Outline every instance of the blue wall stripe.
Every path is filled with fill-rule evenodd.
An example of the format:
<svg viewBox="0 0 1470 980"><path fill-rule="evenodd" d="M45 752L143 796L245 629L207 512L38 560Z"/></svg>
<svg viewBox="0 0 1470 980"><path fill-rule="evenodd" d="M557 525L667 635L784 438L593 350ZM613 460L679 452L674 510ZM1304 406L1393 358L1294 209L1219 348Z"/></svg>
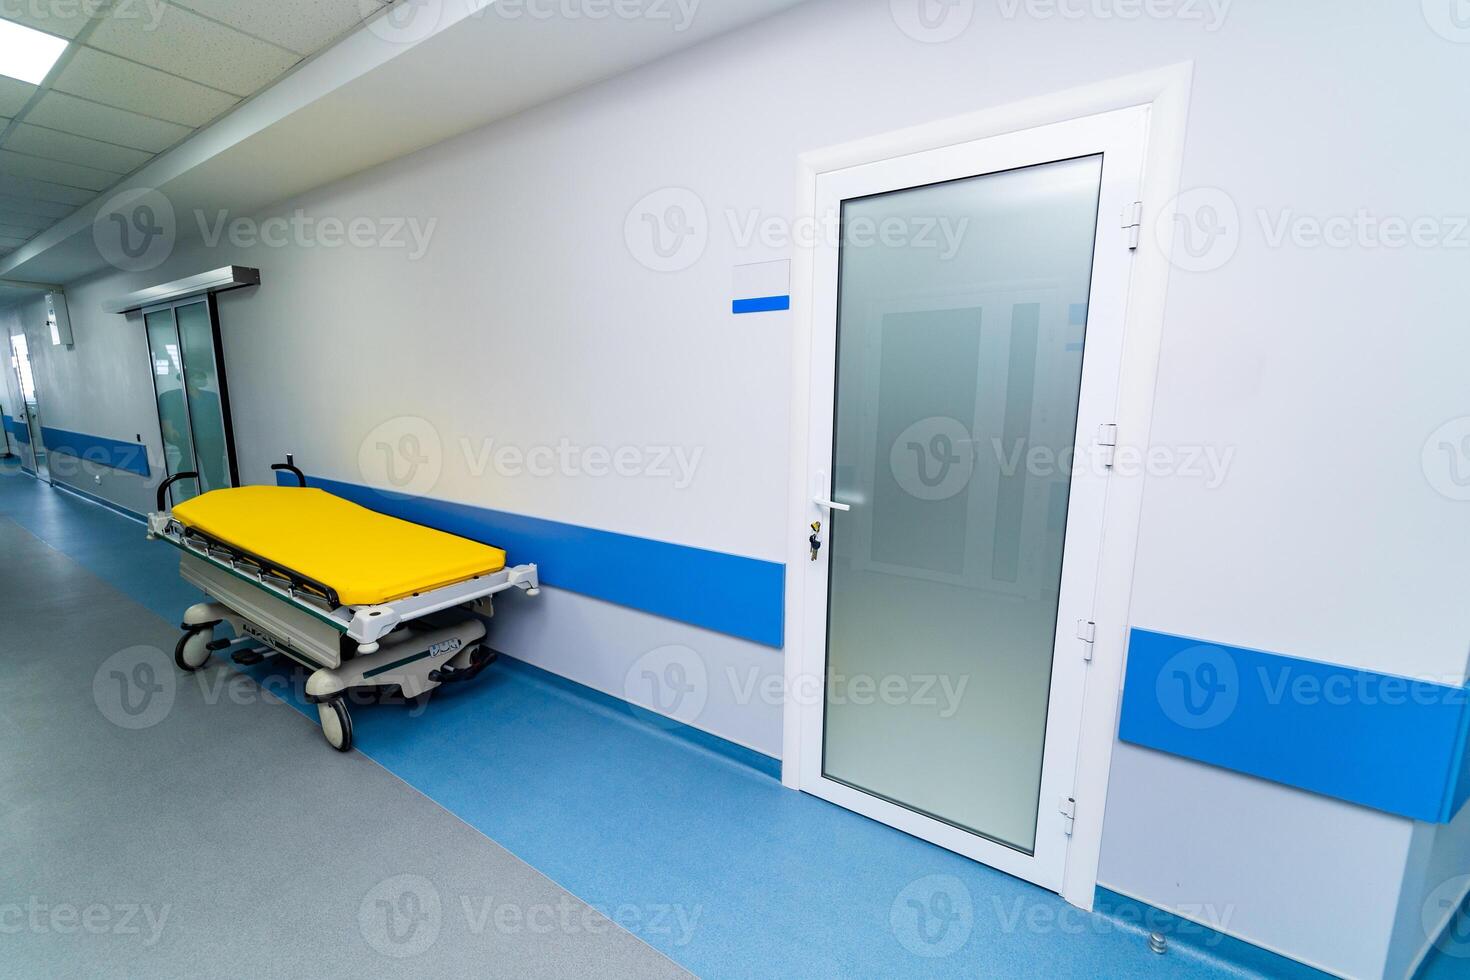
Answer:
<svg viewBox="0 0 1470 980"><path fill-rule="evenodd" d="M64 453L75 456L85 461L136 474L146 478L151 473L145 448L142 444L123 441L50 427L42 426L42 437L48 451Z"/></svg>
<svg viewBox="0 0 1470 980"><path fill-rule="evenodd" d="M1453 785L1448 797L1445 822L1453 819L1470 799L1470 707L1463 712L1462 727L1456 748L1457 754L1453 770Z"/></svg>
<svg viewBox="0 0 1470 980"><path fill-rule="evenodd" d="M1426 822L1449 823L1470 795L1470 779L1465 750L1470 728L1470 690L1134 628L1131 633L1119 735L1125 741Z"/></svg>
<svg viewBox="0 0 1470 980"><path fill-rule="evenodd" d="M789 295L774 296L742 299L735 299L732 303L732 314L744 314L790 310L790 299Z"/></svg>
<svg viewBox="0 0 1470 980"><path fill-rule="evenodd" d="M28 427L24 419L3 416L5 427L12 437L22 444L28 445L31 441Z"/></svg>
<svg viewBox="0 0 1470 980"><path fill-rule="evenodd" d="M744 557L441 500L408 496L308 475L308 483L382 513L430 526L505 549L514 563L537 563L542 583L774 647L782 647L784 624L784 564ZM287 483L295 478L277 473L278 482Z"/></svg>

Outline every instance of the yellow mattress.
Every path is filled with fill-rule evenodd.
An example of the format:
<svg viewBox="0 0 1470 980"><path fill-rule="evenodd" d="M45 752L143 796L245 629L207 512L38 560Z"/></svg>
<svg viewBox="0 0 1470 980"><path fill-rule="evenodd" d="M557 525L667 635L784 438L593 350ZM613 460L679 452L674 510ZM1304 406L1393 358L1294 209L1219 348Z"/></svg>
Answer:
<svg viewBox="0 0 1470 980"><path fill-rule="evenodd" d="M174 507L171 514L182 524L335 589L344 606L380 604L503 570L507 557L503 550L372 511L316 488L248 486L211 491Z"/></svg>

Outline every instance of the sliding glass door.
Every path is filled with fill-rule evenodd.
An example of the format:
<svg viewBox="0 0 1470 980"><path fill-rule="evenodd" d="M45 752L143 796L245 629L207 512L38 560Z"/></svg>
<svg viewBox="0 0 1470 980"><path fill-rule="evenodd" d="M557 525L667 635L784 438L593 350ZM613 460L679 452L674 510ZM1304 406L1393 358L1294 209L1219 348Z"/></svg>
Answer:
<svg viewBox="0 0 1470 980"><path fill-rule="evenodd" d="M191 300L146 310L144 314L167 473L199 472L197 493L237 485L238 477L230 420L228 394L213 298ZM173 489L175 503L194 495L197 489L188 480Z"/></svg>
<svg viewBox="0 0 1470 980"><path fill-rule="evenodd" d="M39 479L50 482L50 474L44 441L34 374L29 354L27 337L23 332L10 336L11 358L21 397L21 403L15 416L23 425L24 438L17 432L22 466L32 471Z"/></svg>

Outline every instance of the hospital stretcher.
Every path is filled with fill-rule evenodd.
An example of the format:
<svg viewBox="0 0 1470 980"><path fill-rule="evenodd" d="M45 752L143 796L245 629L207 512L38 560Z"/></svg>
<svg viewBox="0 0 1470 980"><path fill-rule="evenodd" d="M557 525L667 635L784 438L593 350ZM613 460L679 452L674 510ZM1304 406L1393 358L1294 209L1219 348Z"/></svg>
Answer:
<svg viewBox="0 0 1470 980"><path fill-rule="evenodd" d="M299 486L250 486L212 491L169 508L169 492L173 483L198 476L182 472L162 482L157 493L157 511L148 516L148 538L166 541L181 551L180 575L210 598L185 611L174 659L188 673L202 668L215 651L246 643L232 658L247 666L278 653L312 670L306 684L306 698L317 705L324 737L338 751L352 748L352 726L345 696L357 688L397 689L405 699L416 699L442 684L473 679L495 656L482 644L494 594L512 588L539 594L538 570L534 564L506 567L505 551L375 512L307 485L304 475L290 459L272 468L292 472ZM216 626L228 626L234 638L214 639Z"/></svg>

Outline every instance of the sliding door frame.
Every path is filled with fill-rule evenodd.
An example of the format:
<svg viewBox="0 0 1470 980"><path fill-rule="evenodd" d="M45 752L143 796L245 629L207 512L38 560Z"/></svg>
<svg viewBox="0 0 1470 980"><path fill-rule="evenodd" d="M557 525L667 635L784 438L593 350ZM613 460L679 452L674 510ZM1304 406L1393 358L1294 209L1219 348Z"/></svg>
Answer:
<svg viewBox="0 0 1470 980"><path fill-rule="evenodd" d="M152 363L152 347L147 338L147 317L153 313L169 312L176 336L179 334L177 308L204 303L210 322L215 371L218 383L224 435L231 486L240 486L239 473L229 394L228 377L225 363L216 294L209 293L204 296L194 296L149 306L139 311L140 323L143 329L150 359L150 380L154 394L154 408L159 430L159 444L165 456L164 470L167 477L167 446L162 429L162 417L158 410L159 393L157 388L156 369ZM182 341L180 337L180 358L181 370L184 374L184 407L189 418L191 442L195 439L192 408L187 395L187 366L183 364ZM192 448L198 466L198 448L196 443Z"/></svg>
<svg viewBox="0 0 1470 980"><path fill-rule="evenodd" d="M35 360L30 347L30 337L21 326L19 334L6 331L6 342L20 408L20 421L25 425L29 442L26 450L17 454L22 470L36 479L49 485L54 483L51 473L50 458L45 446L40 404L41 393L35 383ZM26 342L26 363L31 375L35 402L27 402L20 363L20 353L14 342L15 336L21 336ZM41 457L45 457L45 473L41 467ZM26 453L29 454L30 466L26 467Z"/></svg>

